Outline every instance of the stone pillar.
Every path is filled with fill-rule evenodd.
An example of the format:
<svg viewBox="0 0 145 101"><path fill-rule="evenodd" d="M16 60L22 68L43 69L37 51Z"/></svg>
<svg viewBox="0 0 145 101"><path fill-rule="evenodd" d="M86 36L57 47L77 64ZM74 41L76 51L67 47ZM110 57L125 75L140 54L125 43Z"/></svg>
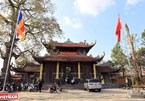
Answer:
<svg viewBox="0 0 145 101"><path fill-rule="evenodd" d="M59 79L59 62L57 62L56 71L56 79Z"/></svg>
<svg viewBox="0 0 145 101"><path fill-rule="evenodd" d="M43 63L41 63L40 70L40 72L39 79L42 80L43 70Z"/></svg>
<svg viewBox="0 0 145 101"><path fill-rule="evenodd" d="M82 78L81 77L80 72L80 62L78 62L78 79Z"/></svg>
<svg viewBox="0 0 145 101"><path fill-rule="evenodd" d="M102 82L100 83L105 84L105 78L104 73L102 77Z"/></svg>
<svg viewBox="0 0 145 101"><path fill-rule="evenodd" d="M94 79L96 79L96 64L93 64L93 69Z"/></svg>

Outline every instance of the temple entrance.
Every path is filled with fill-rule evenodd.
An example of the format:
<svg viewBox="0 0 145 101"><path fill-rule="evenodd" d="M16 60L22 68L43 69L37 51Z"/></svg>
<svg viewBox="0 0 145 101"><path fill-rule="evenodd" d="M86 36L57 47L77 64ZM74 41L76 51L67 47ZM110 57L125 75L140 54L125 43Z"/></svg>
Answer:
<svg viewBox="0 0 145 101"><path fill-rule="evenodd" d="M70 84L71 80L71 67L66 67L66 71L65 82L66 84Z"/></svg>

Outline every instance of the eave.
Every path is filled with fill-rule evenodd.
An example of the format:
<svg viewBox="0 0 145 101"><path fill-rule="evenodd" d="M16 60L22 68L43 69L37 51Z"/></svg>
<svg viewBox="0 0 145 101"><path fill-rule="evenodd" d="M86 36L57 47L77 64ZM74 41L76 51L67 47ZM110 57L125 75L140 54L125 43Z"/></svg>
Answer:
<svg viewBox="0 0 145 101"><path fill-rule="evenodd" d="M120 70L120 68L118 68L116 69L109 66L101 66L97 65L96 68L97 73L113 73L121 71Z"/></svg>
<svg viewBox="0 0 145 101"><path fill-rule="evenodd" d="M67 62L96 62L94 63L100 62L103 58L105 56L99 57L95 57L94 59L94 57L79 55L48 55L50 56L42 57L34 57L36 61L38 61L40 63L49 61L56 62L54 61Z"/></svg>
<svg viewBox="0 0 145 101"><path fill-rule="evenodd" d="M23 73L39 73L40 71L40 65L32 65L34 66L30 65L32 66L28 66L21 68L14 68L12 69L16 72Z"/></svg>

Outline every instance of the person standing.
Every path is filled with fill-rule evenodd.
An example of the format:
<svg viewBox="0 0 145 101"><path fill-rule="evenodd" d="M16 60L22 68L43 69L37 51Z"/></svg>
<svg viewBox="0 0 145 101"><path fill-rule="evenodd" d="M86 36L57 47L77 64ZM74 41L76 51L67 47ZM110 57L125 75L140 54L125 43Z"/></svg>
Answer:
<svg viewBox="0 0 145 101"><path fill-rule="evenodd" d="M71 85L74 85L75 84L75 80L74 77L71 81Z"/></svg>
<svg viewBox="0 0 145 101"><path fill-rule="evenodd" d="M38 81L38 85L39 89L38 87L39 91L40 92L41 92L42 86L42 80L40 80Z"/></svg>

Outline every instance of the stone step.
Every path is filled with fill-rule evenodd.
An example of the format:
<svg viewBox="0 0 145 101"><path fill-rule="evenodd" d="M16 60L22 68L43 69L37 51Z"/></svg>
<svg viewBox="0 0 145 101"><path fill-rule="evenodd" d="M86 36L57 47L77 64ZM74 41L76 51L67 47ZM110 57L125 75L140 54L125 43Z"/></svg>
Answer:
<svg viewBox="0 0 145 101"><path fill-rule="evenodd" d="M62 86L62 89L83 89L84 88L83 84L73 84L75 85L68 84L64 84L60 86ZM42 89L45 90L47 90L49 85L53 85L51 84L47 84L43 85Z"/></svg>
<svg viewBox="0 0 145 101"><path fill-rule="evenodd" d="M106 84L102 84L102 88L117 88L121 87L117 84L110 83Z"/></svg>
<svg viewBox="0 0 145 101"><path fill-rule="evenodd" d="M81 84L70 85L66 84L68 85L62 85L62 88L65 89L83 89L84 86L82 84L80 85Z"/></svg>

